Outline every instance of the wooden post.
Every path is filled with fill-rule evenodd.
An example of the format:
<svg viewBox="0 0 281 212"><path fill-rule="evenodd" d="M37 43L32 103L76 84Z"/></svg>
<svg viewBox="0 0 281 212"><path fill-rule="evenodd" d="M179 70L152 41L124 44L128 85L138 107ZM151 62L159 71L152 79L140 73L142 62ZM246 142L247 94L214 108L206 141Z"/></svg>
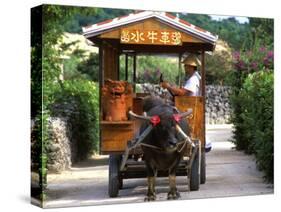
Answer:
<svg viewBox="0 0 281 212"><path fill-rule="evenodd" d="M133 87L135 93L136 90L136 54L134 54L133 57Z"/></svg>
<svg viewBox="0 0 281 212"><path fill-rule="evenodd" d="M103 42L99 47L99 113L102 114L101 98L102 94L102 86L104 85L104 81L103 60L103 56L104 52L103 47ZM101 129L99 126L99 139L100 137L99 144L99 152L101 155L101 139L102 141L101 133ZM102 119L102 115L99 115L99 123L101 123Z"/></svg>
<svg viewBox="0 0 281 212"><path fill-rule="evenodd" d="M115 49L115 57L116 61L117 75L117 79L120 80L120 56L119 52Z"/></svg>
<svg viewBox="0 0 281 212"><path fill-rule="evenodd" d="M178 59L179 59L178 64L178 86L182 87L180 86L182 86L181 83L182 68L181 62L182 60L182 53L180 53Z"/></svg>
<svg viewBox="0 0 281 212"><path fill-rule="evenodd" d="M125 54L125 81L128 81L128 54Z"/></svg>
<svg viewBox="0 0 281 212"><path fill-rule="evenodd" d="M102 43L99 47L99 80L100 86L103 86L104 82L104 71L103 56L104 52L103 48L103 44Z"/></svg>
<svg viewBox="0 0 281 212"><path fill-rule="evenodd" d="M205 81L206 83L205 79L206 81L205 65L205 53L203 49L201 52L201 88L202 96L205 97Z"/></svg>
<svg viewBox="0 0 281 212"><path fill-rule="evenodd" d="M203 129L204 141L201 141L202 147L203 148L205 148L206 138L206 131L205 127L206 129L205 123L206 125L205 120L205 101L206 103L205 97L206 99L205 94L205 85L206 81L205 64L205 52L203 49L201 52L201 90L203 98Z"/></svg>

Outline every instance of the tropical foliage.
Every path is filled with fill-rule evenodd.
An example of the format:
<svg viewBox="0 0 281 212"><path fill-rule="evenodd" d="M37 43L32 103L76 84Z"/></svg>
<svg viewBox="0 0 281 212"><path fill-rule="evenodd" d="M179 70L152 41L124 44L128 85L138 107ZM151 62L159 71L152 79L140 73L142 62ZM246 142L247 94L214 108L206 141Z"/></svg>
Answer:
<svg viewBox="0 0 281 212"><path fill-rule="evenodd" d="M69 86L74 88L68 88L67 83L63 83L60 76L61 74L61 62L62 64L61 52L56 47L56 46L62 37L65 23L76 13L87 14L89 13L94 14L97 10L94 8L83 8L52 5L44 5L32 9L31 36L31 106L31 116L35 121L34 132L31 138L35 140L36 155L31 156L36 158L34 162L40 166L36 167L39 175L39 187L42 192L39 198L43 200L45 196L44 192L47 182L47 168L46 168L48 159L45 147L48 142L52 142L48 136L48 127L47 123L49 118L53 111L51 109L53 104L58 101L58 93L66 91L65 95L70 93L75 96L75 91L78 88L71 82ZM81 116L81 121L84 117L87 109L95 112L94 108L98 108L98 105L93 106L86 94L79 99L77 101L84 112L79 113ZM96 148L91 139L92 146L87 146L89 150ZM93 116L85 118L86 124L89 120L93 121ZM83 84L81 81L80 86ZM95 100L97 99L95 95Z"/></svg>
<svg viewBox="0 0 281 212"><path fill-rule="evenodd" d="M68 124L71 131L71 138L72 146L76 151L77 156L76 159L77 161L85 159L94 153L99 153L99 84L88 80L80 79L76 79L74 80L64 80L62 83L63 89L57 84L51 89L52 93L48 94L53 98L52 104L49 104L47 109L50 110L50 115L56 117L64 117L68 119Z"/></svg>
<svg viewBox="0 0 281 212"><path fill-rule="evenodd" d="M234 113L232 115L232 121L234 125L234 139L233 141L237 149L243 150L247 153L254 153L256 157L258 167L265 172L266 179L271 182L273 181L273 104L273 88L274 90L273 63L274 59L273 51L262 46L261 47L257 46L253 51L242 52L234 52L234 68L231 78L233 93L231 97L231 101Z"/></svg>
<svg viewBox="0 0 281 212"><path fill-rule="evenodd" d="M216 44L216 47L214 51L210 56L210 54L206 54L206 67L205 65L206 73L206 84L227 85L231 84L230 83L227 79L232 69L232 51L228 44L224 41L219 39Z"/></svg>
<svg viewBox="0 0 281 212"><path fill-rule="evenodd" d="M269 181L273 181L273 112L273 84L274 86L273 71L271 70L262 71L253 73L248 75L243 85L241 93L239 94L239 98L243 101L241 117L242 121L241 125L245 129L245 133L243 136L243 141L245 144L245 150L255 154L257 160L257 164L260 169L265 171L266 176Z"/></svg>

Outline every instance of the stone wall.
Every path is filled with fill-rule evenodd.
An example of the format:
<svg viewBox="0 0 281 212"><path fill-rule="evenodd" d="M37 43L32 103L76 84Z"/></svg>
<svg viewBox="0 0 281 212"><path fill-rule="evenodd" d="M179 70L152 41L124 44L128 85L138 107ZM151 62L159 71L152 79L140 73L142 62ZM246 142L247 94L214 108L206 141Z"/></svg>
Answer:
<svg viewBox="0 0 281 212"><path fill-rule="evenodd" d="M61 118L50 118L49 121L49 125L50 141L46 149L47 149L48 159L48 165L47 163L48 172L59 172L63 170L69 169L71 166L71 144L69 138L70 133L68 128L67 127L67 121Z"/></svg>
<svg viewBox="0 0 281 212"><path fill-rule="evenodd" d="M231 110L229 101L229 97L231 90L230 86L208 85L206 87L206 103L205 108L206 112L205 114L206 120L206 124L229 124ZM166 89L162 89L159 85L153 85L146 83L144 84L138 84L136 89L140 92L148 93L151 95L159 96L165 99L167 100L165 101L171 102L171 95L167 91Z"/></svg>
<svg viewBox="0 0 281 212"><path fill-rule="evenodd" d="M58 173L62 171L70 168L72 163L71 160L72 155L71 150L71 144L70 139L71 133L67 126L67 121L62 118L50 118L48 121L48 129L49 139L45 148L46 150L48 159L47 164L47 168L49 173L54 173L54 172ZM31 148L32 160L31 162L32 166L35 170L40 167L40 165L35 157L38 157L38 153L33 152L38 150L38 146L36 149L36 140L31 138ZM34 126L34 122L32 119L31 126L31 135L33 134Z"/></svg>
<svg viewBox="0 0 281 212"><path fill-rule="evenodd" d="M228 124L230 119L231 110L229 100L229 96L231 92L231 87L227 86L208 85L207 87L206 85L206 105L205 107L206 111L205 115L206 119L206 124Z"/></svg>

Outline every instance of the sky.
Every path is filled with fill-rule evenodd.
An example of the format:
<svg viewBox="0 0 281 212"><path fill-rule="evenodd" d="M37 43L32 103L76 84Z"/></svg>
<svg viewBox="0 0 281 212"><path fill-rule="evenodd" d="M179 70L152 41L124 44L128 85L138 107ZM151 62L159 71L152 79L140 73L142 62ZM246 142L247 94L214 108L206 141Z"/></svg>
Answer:
<svg viewBox="0 0 281 212"><path fill-rule="evenodd" d="M235 16L224 16L214 15L210 15L213 20L219 20L226 19L230 17L235 17L236 20L241 23L245 23L247 22L248 24L249 20L247 17Z"/></svg>

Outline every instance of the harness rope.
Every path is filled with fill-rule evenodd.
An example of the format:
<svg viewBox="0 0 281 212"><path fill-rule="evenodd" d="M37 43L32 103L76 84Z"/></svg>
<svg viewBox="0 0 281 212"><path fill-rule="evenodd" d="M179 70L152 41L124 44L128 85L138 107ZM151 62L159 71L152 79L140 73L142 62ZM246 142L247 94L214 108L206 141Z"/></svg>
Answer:
<svg viewBox="0 0 281 212"><path fill-rule="evenodd" d="M186 145L187 143L187 139L185 139L179 143L176 144L175 147L174 147L167 151L174 151L177 150L177 152L181 153ZM147 147L152 148L159 151L166 151L168 150L166 149L165 149L152 145L144 143L141 143L138 145ZM181 148L180 147L181 144L183 144Z"/></svg>

